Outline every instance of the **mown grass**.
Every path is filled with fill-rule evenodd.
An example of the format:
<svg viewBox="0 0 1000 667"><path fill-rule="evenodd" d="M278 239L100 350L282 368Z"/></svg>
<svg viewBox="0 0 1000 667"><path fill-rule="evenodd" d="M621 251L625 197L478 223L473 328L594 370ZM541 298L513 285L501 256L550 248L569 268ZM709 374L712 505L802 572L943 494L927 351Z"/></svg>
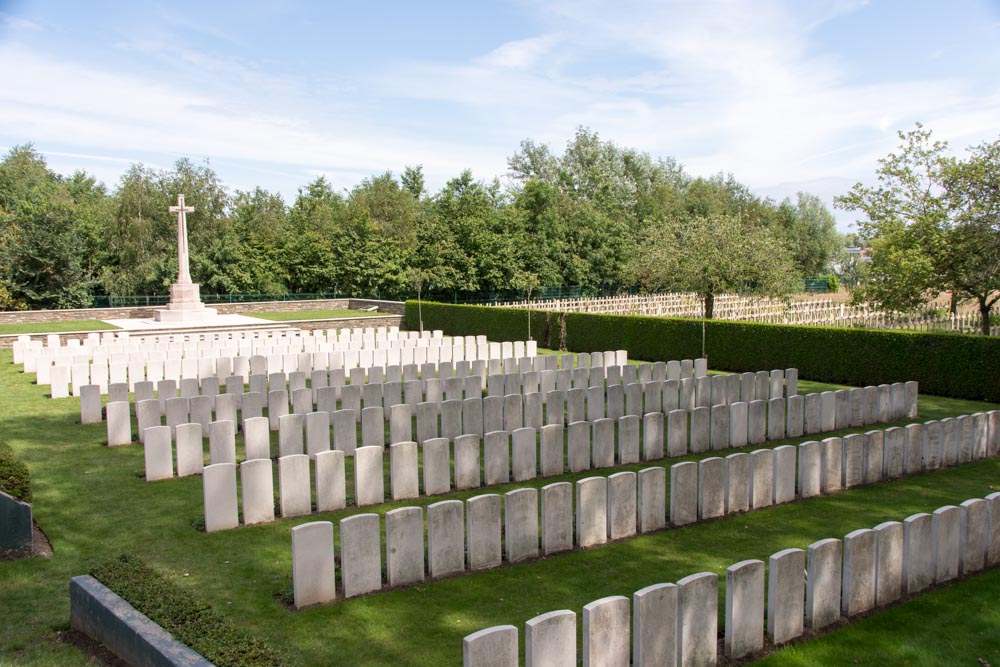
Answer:
<svg viewBox="0 0 1000 667"><path fill-rule="evenodd" d="M286 321L320 319L349 318L379 316L381 313L344 309L327 309L323 310L285 311L251 312L241 313L241 315L274 321Z"/></svg>
<svg viewBox="0 0 1000 667"><path fill-rule="evenodd" d="M76 320L72 321L33 323L0 324L0 335L7 334L30 334L87 331L115 330L120 327L98 320Z"/></svg>
<svg viewBox="0 0 1000 667"><path fill-rule="evenodd" d="M675 530L668 530L607 546L392 591L292 613L277 599L291 589L290 528L317 519L336 521L361 511L383 513L401 505L425 505L444 496L324 514L210 534L194 529L202 515L200 477L148 483L142 479L143 457L140 446L106 448L104 425L77 426L79 404L77 399L51 400L12 364L9 350L0 352L0 435L29 466L33 483L35 516L54 545L53 558L0 563L0 664L87 665L79 651L56 641L57 631L68 626L68 581L123 550L133 551L173 582L201 597L220 613L275 648L284 664L461 665L461 638L490 625L511 623L519 627L536 614L562 608L577 610L590 601L612 594L629 595L643 586L709 570L724 576L725 567L744 558L762 558L786 547L804 547L816 540L990 493L1000 485L1000 461L987 461ZM974 664L979 657L996 662L995 638L1000 634L995 602L1000 594L1000 573L995 571L874 616L813 643L787 649L768 658L768 665L836 664L855 661L895 664ZM979 403L921 396L921 420L997 407ZM581 474L535 481L534 486L586 476ZM802 382L804 392L828 387ZM485 491L446 495L459 499ZM521 484L488 489L498 493Z"/></svg>

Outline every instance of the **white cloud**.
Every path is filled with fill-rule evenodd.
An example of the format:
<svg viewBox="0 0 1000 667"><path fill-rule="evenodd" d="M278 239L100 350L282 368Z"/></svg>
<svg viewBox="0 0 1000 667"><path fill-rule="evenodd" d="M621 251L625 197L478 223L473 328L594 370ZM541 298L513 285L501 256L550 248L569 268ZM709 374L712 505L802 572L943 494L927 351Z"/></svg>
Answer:
<svg viewBox="0 0 1000 667"><path fill-rule="evenodd" d="M535 64L539 59L551 51L558 41L556 35L542 35L537 37L507 42L503 44L484 56L478 59L479 63L488 67L494 67L516 69L523 69Z"/></svg>

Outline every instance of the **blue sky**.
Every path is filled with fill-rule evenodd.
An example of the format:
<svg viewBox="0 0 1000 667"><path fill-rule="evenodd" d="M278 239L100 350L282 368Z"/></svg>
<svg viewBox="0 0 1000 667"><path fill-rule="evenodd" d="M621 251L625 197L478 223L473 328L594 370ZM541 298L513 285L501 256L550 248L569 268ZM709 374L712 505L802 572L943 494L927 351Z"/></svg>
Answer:
<svg viewBox="0 0 1000 667"><path fill-rule="evenodd" d="M830 201L857 181L871 181L877 160L898 145L895 133L921 121L960 153L967 146L1000 137L1000 1L841 0L672 0L460 2L104 2L0 0L0 149L31 142L60 174L85 169L113 187L131 162L168 169L179 156L208 161L231 190L264 186L292 201L298 188L322 174L338 188L350 188L369 176L421 163L432 192L467 167L479 178L505 177L507 159L527 137L561 151L579 125L617 143L661 157L673 156L695 176L729 171L759 194L779 199L805 189ZM837 212L844 231L852 215Z"/></svg>

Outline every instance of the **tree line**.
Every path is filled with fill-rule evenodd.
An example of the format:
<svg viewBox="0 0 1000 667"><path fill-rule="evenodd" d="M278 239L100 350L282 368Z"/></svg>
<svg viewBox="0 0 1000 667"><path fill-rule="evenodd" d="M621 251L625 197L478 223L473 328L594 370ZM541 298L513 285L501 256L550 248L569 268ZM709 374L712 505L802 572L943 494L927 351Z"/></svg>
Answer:
<svg viewBox="0 0 1000 667"><path fill-rule="evenodd" d="M834 218L817 197L804 193L781 202L756 196L731 176L692 177L673 158L660 159L601 139L596 133L580 128L561 154L528 139L509 160L506 179L479 180L466 170L431 194L419 165L371 177L340 193L322 176L300 188L293 202L262 188L229 192L210 165L181 159L169 171L133 164L111 189L83 171L67 177L54 173L31 144L12 148L0 163L0 309L80 307L90 305L94 296L164 294L176 277L176 217L167 211L180 192L196 210L187 216L192 276L204 293L286 294L327 292L388 298L446 292L459 298L484 292L531 292L541 286L580 286L588 291L635 285L650 289L693 289L705 294L734 289L786 289L793 281L823 273L844 241L835 230ZM726 276L714 276L721 261Z"/></svg>

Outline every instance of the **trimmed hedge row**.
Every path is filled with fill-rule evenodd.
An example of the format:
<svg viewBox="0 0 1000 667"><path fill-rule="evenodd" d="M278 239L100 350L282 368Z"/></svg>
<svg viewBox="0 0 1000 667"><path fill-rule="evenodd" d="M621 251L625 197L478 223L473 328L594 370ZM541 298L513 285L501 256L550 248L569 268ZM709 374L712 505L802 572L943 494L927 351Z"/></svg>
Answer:
<svg viewBox="0 0 1000 667"><path fill-rule="evenodd" d="M267 666L281 664L279 657L264 642L238 627L189 592L181 588L147 565L135 554L125 553L94 568L90 574L172 635L178 641L190 647L211 662L219 666Z"/></svg>
<svg viewBox="0 0 1000 667"><path fill-rule="evenodd" d="M16 458L10 446L4 443L0 443L0 490L18 500L29 503L32 501L32 495L29 471L25 463Z"/></svg>
<svg viewBox="0 0 1000 667"><path fill-rule="evenodd" d="M923 393L1000 403L1000 338L968 335L785 325L722 321L705 322L705 348L713 370L748 371L790 367L799 368L800 376L811 380L859 386L917 380ZM635 359L664 360L701 357L702 351L702 321L659 317L540 312L534 310L531 317L532 335L542 346L578 352L624 349ZM497 341L526 339L528 311L519 309L423 303L424 327L444 330L449 335L486 334ZM416 302L407 302L406 324L415 323Z"/></svg>

